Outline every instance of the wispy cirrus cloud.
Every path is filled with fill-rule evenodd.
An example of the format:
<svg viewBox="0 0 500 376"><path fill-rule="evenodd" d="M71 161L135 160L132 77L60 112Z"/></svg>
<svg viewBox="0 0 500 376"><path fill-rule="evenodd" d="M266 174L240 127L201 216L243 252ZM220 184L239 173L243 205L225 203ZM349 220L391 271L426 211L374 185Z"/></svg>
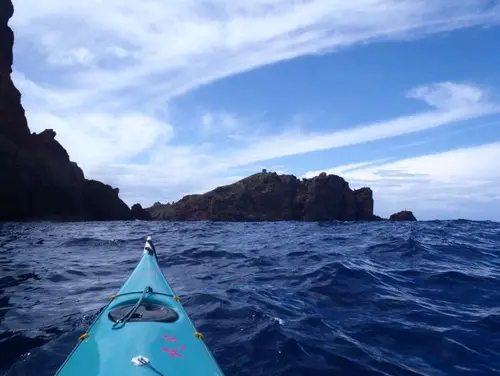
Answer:
<svg viewBox="0 0 500 376"><path fill-rule="evenodd" d="M221 111L217 112L211 111L205 111L201 116L199 120L201 130L204 135L222 134L231 136L233 132L237 131L240 125L240 119L235 115L229 112Z"/></svg>

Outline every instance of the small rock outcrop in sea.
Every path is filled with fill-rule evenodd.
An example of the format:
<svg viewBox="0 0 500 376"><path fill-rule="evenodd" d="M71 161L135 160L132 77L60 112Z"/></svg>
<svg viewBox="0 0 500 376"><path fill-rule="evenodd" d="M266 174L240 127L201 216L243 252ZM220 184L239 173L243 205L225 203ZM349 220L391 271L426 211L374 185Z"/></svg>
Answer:
<svg viewBox="0 0 500 376"><path fill-rule="evenodd" d="M135 219L142 220L151 220L152 218L150 214L139 204L134 204L131 208L132 214Z"/></svg>
<svg viewBox="0 0 500 376"><path fill-rule="evenodd" d="M217 220L240 221L285 220L304 220L308 221L331 220L374 220L378 218L373 215L373 197L372 190L366 187L356 190L352 190L344 179L338 176L323 173L314 178L298 180L294 175L279 175L274 172L263 171L243 179L233 184L222 186L204 194L189 195L172 204L164 204L156 203L151 207L145 209L153 219L170 220Z"/></svg>
<svg viewBox="0 0 500 376"><path fill-rule="evenodd" d="M389 219L393 221L417 221L416 217L414 215L411 211L405 210L398 212L391 215Z"/></svg>
<svg viewBox="0 0 500 376"><path fill-rule="evenodd" d="M0 221L45 219L68 220L120 220L133 219L130 209L119 197L118 190L98 181L84 179L84 174L77 164L71 161L67 152L55 138L56 133L49 129L37 134L30 132L21 102L21 94L11 81L14 35L8 24L14 10L11 0L1 0L0 5Z"/></svg>

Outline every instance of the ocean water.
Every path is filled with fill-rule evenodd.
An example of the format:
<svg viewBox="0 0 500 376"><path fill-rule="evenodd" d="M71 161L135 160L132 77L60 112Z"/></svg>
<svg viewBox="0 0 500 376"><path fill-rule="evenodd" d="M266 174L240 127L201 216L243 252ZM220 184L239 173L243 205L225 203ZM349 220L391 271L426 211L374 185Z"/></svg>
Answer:
<svg viewBox="0 0 500 376"><path fill-rule="evenodd" d="M139 261L146 235L152 235L158 252L160 266L176 292L183 297L184 307L199 330L207 336L206 342L226 375L500 375L500 223L458 220L405 223L378 222L374 223L325 222L321 223L277 222L264 223L150 222L50 223L0 224L0 375L53 375L111 295L117 291Z"/></svg>

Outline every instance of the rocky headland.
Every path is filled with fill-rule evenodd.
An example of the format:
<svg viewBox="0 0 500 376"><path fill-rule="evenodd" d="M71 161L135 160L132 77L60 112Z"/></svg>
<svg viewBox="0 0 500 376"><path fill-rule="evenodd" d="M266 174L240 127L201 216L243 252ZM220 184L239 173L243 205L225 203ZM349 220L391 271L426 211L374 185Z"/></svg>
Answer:
<svg viewBox="0 0 500 376"><path fill-rule="evenodd" d="M52 129L48 129L38 134L30 132L21 102L21 95L11 80L13 53L14 34L8 24L14 10L11 0L1 0L0 5L0 221L43 219L66 220L122 220L133 219L130 208L120 199L118 189L98 181L85 179L83 172L76 163L71 161L67 152L56 139L56 134Z"/></svg>
<svg viewBox="0 0 500 376"><path fill-rule="evenodd" d="M146 219L184 221L202 220L221 221L276 221L289 220L312 221L336 220L351 221L371 221L383 219L373 214L374 204L372 189L365 187L355 190L349 188L349 183L339 176L322 173L318 176L308 179L299 179L293 175L279 175L274 172L268 172L264 170L234 183L218 187L211 191L203 194L187 195L177 202L165 204L157 203L150 207L143 209L139 204L133 205L136 209L136 218ZM390 220L401 220L398 216L391 216Z"/></svg>

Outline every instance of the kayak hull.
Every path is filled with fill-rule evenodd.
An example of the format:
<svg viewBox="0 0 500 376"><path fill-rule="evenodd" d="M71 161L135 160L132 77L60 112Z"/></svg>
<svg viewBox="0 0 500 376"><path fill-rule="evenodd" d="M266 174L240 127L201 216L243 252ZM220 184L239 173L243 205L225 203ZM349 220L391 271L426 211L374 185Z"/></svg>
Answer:
<svg viewBox="0 0 500 376"><path fill-rule="evenodd" d="M151 375L214 376L223 374L204 342L204 336L198 332L183 308L181 303L158 266L153 245L149 237L142 258L130 276L110 302L101 312L87 332L80 337L80 341L55 375L61 376L96 375ZM123 312L128 312L139 303L138 310L122 323L116 321L124 316ZM137 358L142 356L142 364ZM153 316L145 318L148 314Z"/></svg>

